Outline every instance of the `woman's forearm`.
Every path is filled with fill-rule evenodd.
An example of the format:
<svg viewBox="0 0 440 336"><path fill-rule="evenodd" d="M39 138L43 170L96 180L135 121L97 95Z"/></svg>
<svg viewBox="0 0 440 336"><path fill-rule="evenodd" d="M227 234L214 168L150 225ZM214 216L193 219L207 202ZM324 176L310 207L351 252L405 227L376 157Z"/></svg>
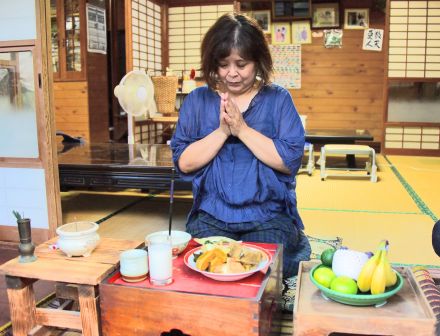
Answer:
<svg viewBox="0 0 440 336"><path fill-rule="evenodd" d="M185 173L189 173L197 170L201 168L211 161L215 157L222 147L228 136L223 132L219 128L208 135L204 138L197 141L188 146L183 152L180 157L178 163L180 170Z"/></svg>
<svg viewBox="0 0 440 336"><path fill-rule="evenodd" d="M247 126L242 129L238 135L240 139L257 158L264 163L274 169L282 173L288 174L292 173L285 165L275 146L273 140L267 137L255 130Z"/></svg>

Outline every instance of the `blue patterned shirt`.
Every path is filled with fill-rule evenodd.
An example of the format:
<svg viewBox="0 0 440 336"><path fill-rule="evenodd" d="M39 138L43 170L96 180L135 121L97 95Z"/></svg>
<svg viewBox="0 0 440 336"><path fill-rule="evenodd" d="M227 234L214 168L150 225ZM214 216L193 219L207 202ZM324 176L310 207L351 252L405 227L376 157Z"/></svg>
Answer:
<svg viewBox="0 0 440 336"><path fill-rule="evenodd" d="M189 216L201 209L216 218L228 223L236 223L254 221L265 221L275 218L278 213L285 213L294 220L299 229L305 228L297 211L297 204L295 191L297 174L304 151L305 136L301 121L289 92L278 85L272 84L263 87L251 102L248 108L243 114L244 119L248 126L272 139L278 152L291 174L285 174L275 170L262 162L236 137L230 136L218 153L207 165L196 171L186 174L180 171L177 163L182 152L192 143L205 137L219 127L219 116L220 98L217 93L205 86L193 90L185 99L180 109L178 122L171 143L174 163L182 179L186 181L192 181L193 191L193 206Z"/></svg>

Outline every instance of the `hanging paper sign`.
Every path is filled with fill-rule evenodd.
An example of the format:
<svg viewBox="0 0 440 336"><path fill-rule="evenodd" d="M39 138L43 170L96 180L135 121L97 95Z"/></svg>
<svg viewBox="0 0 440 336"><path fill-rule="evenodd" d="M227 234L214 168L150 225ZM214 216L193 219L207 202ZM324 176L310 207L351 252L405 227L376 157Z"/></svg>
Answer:
<svg viewBox="0 0 440 336"><path fill-rule="evenodd" d="M101 8L88 4L86 5L87 17L87 46L88 52L90 52L106 54L107 45L107 41L106 20L105 9Z"/></svg>
<svg viewBox="0 0 440 336"><path fill-rule="evenodd" d="M380 29L365 29L364 31L363 44L363 50L379 51L383 50L382 49L384 30Z"/></svg>
<svg viewBox="0 0 440 336"><path fill-rule="evenodd" d="M273 58L274 74L273 82L285 88L290 89L301 89L301 45L299 44L297 45L270 45L270 50Z"/></svg>

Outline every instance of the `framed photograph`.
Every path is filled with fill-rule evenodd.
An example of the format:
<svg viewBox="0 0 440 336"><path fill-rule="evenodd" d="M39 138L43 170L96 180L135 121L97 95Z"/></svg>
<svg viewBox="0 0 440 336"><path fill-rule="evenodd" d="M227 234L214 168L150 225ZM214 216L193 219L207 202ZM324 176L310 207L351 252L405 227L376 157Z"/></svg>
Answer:
<svg viewBox="0 0 440 336"><path fill-rule="evenodd" d="M365 29L369 27L369 10L368 8L360 9L356 8L354 9L345 9L344 14L344 29Z"/></svg>
<svg viewBox="0 0 440 336"><path fill-rule="evenodd" d="M265 33L270 33L271 31L271 14L270 10L263 10L259 11L254 11L252 12L252 16L259 24Z"/></svg>
<svg viewBox="0 0 440 336"><path fill-rule="evenodd" d="M312 9L313 13L312 28L336 28L340 26L339 19L339 3L318 3L313 5Z"/></svg>
<svg viewBox="0 0 440 336"><path fill-rule="evenodd" d="M294 21L293 20L291 29L292 40L292 44L308 44L312 43L310 21L306 20L302 21Z"/></svg>
<svg viewBox="0 0 440 336"><path fill-rule="evenodd" d="M272 24L272 44L275 45L282 45L291 44L291 23L289 22L277 22Z"/></svg>

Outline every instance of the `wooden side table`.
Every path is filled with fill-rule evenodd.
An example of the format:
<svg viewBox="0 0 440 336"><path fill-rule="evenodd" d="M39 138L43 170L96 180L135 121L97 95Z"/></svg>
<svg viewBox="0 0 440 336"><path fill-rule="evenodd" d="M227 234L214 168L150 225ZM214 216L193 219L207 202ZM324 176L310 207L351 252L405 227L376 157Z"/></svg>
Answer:
<svg viewBox="0 0 440 336"><path fill-rule="evenodd" d="M388 300L386 304L379 307L371 306L359 307L347 305L324 299L321 294L319 289L315 287L309 278L310 272L317 262L301 262L298 278L294 312L294 336L303 336L307 335L322 336L334 333L341 333L361 335L367 334L372 335L386 335L429 336L434 334L436 319L420 287L409 268L397 268L405 280L402 289Z"/></svg>
<svg viewBox="0 0 440 336"><path fill-rule="evenodd" d="M31 331L43 326L77 329L82 331L83 335L95 336L100 334L98 283L114 270L119 262L119 254L124 250L141 246L142 241L119 240L107 238L102 238L99 244L89 257L76 257L68 258L62 251L50 249L50 245L56 243L57 237L38 246L35 252L38 259L31 263L19 263L17 257L0 266L0 271L5 273L13 333L16 336L26 336ZM69 311L36 307L33 285L36 280L46 280L77 285L80 311Z"/></svg>

